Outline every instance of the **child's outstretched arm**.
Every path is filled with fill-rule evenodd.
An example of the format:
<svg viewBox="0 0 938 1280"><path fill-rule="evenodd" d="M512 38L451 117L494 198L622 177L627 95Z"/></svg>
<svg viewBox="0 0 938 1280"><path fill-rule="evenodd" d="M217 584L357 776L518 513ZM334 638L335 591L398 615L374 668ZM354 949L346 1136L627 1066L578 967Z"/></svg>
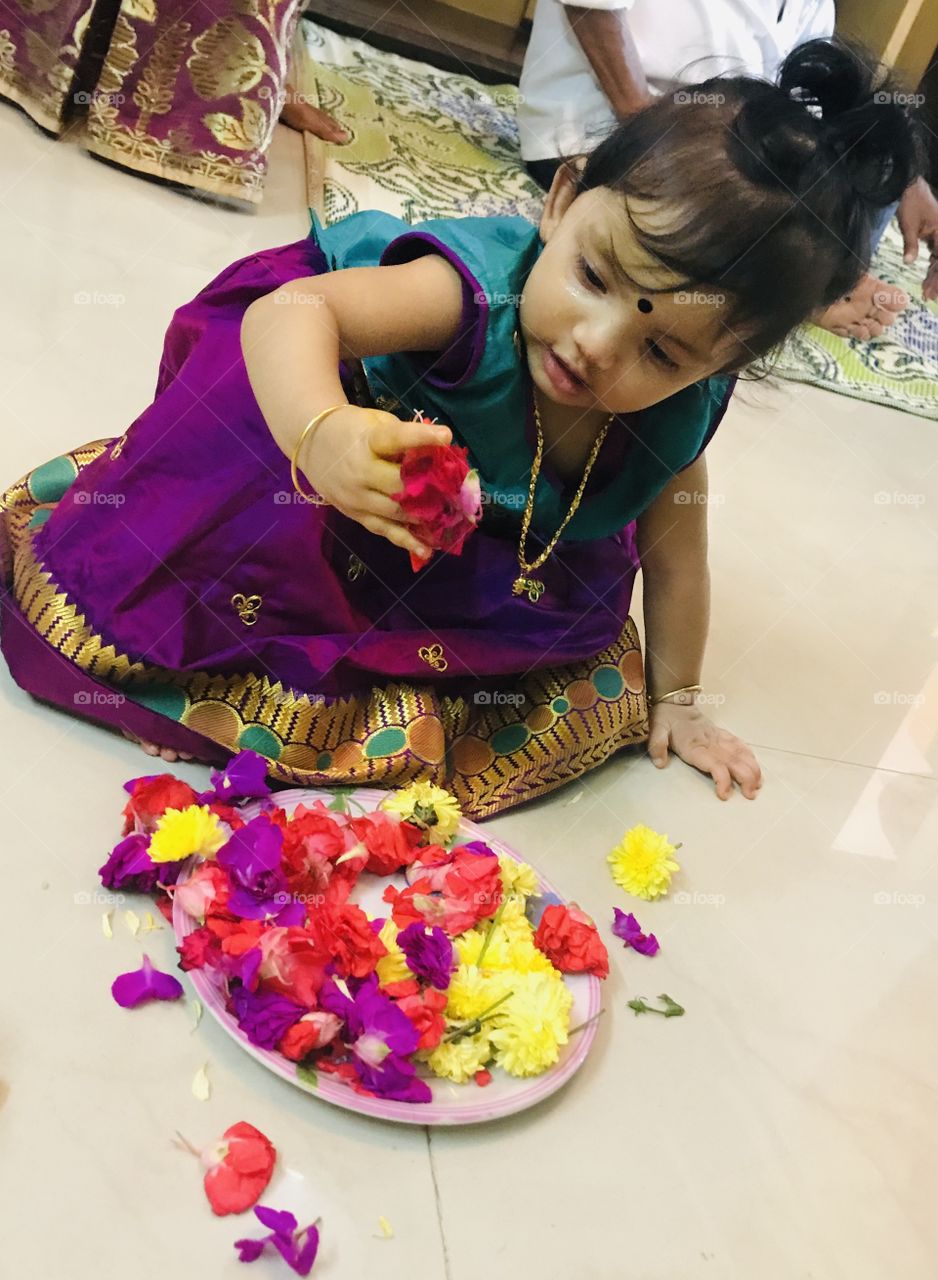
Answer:
<svg viewBox="0 0 938 1280"><path fill-rule="evenodd" d="M462 313L462 283L456 270L439 255L429 255L401 265L339 270L328 274L295 280L249 305L242 322L241 344L250 383L269 429L283 452L290 458L307 423L325 408L348 403L339 379L339 360L402 351L443 351L457 339ZM401 490L399 459L407 447L451 441L448 428L400 420L392 414L350 405L324 419L304 444L298 465L314 489L338 509L373 532L422 557L429 555L407 526L405 514L391 495Z"/></svg>
<svg viewBox="0 0 938 1280"><path fill-rule="evenodd" d="M674 689L699 683L709 621L710 584L707 557L707 470L703 456L675 477L638 521L638 546L642 569L646 654L646 678L649 701ZM762 782L761 769L752 751L741 739L712 722L692 701L687 705L669 701L651 705L648 753L658 768L668 764L669 747L686 762L714 777L718 798L727 800L736 781L745 797L755 799Z"/></svg>

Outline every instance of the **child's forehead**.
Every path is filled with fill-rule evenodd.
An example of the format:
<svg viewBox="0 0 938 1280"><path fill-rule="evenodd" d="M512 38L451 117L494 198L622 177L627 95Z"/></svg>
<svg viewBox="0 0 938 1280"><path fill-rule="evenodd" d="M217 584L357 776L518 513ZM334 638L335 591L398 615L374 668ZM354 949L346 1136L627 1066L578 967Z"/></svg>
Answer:
<svg viewBox="0 0 938 1280"><path fill-rule="evenodd" d="M625 195L607 188L596 188L581 195L572 207L580 206L580 228L600 250L608 254L634 281L651 289L665 289L670 285L680 285L680 278L639 241L636 230L658 234L667 232L678 223L677 211L666 207L659 201L650 201Z"/></svg>

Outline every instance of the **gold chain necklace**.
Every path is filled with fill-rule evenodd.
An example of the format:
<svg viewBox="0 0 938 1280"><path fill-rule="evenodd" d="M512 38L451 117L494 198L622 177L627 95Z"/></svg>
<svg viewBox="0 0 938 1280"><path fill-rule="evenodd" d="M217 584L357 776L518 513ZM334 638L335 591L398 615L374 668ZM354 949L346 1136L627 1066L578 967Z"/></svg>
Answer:
<svg viewBox="0 0 938 1280"><path fill-rule="evenodd" d="M591 472L615 414L611 414L601 429L592 447L580 482L569 509L558 528L541 553L532 561L527 560L526 540L533 514L537 481L540 471L545 443L536 396L532 394L537 440L535 455L532 463L528 497L523 517L518 549L518 560L520 573L513 583L513 595L527 594L529 601L536 604L545 589L544 582L530 575L546 562L579 506Z"/></svg>

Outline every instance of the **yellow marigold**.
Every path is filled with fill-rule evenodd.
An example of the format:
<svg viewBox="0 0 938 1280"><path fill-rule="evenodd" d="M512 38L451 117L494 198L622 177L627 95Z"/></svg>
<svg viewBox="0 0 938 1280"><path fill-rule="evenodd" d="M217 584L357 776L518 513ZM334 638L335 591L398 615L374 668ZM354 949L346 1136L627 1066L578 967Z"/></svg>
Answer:
<svg viewBox="0 0 938 1280"><path fill-rule="evenodd" d="M551 976L560 977L559 973L553 966L548 958L534 943L530 937L526 939L518 937L509 941L507 956L509 970L524 974L533 973L541 973Z"/></svg>
<svg viewBox="0 0 938 1280"><path fill-rule="evenodd" d="M398 929L393 919L387 918L378 936L389 952L377 962L376 969L379 985L384 986L410 979L413 975L407 964L405 955L397 943Z"/></svg>
<svg viewBox="0 0 938 1280"><path fill-rule="evenodd" d="M540 1074L558 1061L560 1045L567 1043L572 996L559 975L532 974L512 974L513 995L500 1010L503 1015L489 1033L497 1064L511 1075L522 1077Z"/></svg>
<svg viewBox="0 0 938 1280"><path fill-rule="evenodd" d="M532 895L538 891L539 885L537 874L531 866L525 863L517 861L507 855L499 855L499 860L503 889L506 895L516 895L522 898Z"/></svg>
<svg viewBox="0 0 938 1280"><path fill-rule="evenodd" d="M462 816L458 802L451 793L429 782L415 782L404 788L390 792L382 802L382 808L396 814L402 820L411 821L425 829L431 842L445 844L457 833Z"/></svg>
<svg viewBox="0 0 938 1280"><path fill-rule="evenodd" d="M672 856L679 846L670 845L667 835L662 835L643 825L639 824L627 831L622 840L607 857L614 880L628 892L642 899L650 900L667 893L673 873L680 869L679 864Z"/></svg>
<svg viewBox="0 0 938 1280"><path fill-rule="evenodd" d="M501 909L501 916L495 933L502 935L510 942L517 940L532 940L534 931L525 913L524 899L511 897L504 900ZM483 920L483 927L487 924Z"/></svg>
<svg viewBox="0 0 938 1280"><path fill-rule="evenodd" d="M159 819L148 848L149 857L157 863L178 861L194 854L207 858L213 857L227 840L216 814L204 805L190 805L183 810L168 808Z"/></svg>
<svg viewBox="0 0 938 1280"><path fill-rule="evenodd" d="M484 1067L491 1057L492 1051L488 1034L484 1030L474 1037L468 1036L454 1042L443 1042L425 1058L432 1072L438 1076L450 1079L456 1083L464 1083L478 1071Z"/></svg>
<svg viewBox="0 0 938 1280"><path fill-rule="evenodd" d="M476 965L485 942L487 929L485 926L467 931L454 940L458 957L461 963L467 965ZM508 952L508 940L502 929L497 929L485 951L482 967L487 971L495 971L511 968Z"/></svg>
<svg viewBox="0 0 938 1280"><path fill-rule="evenodd" d="M489 1009L504 995L512 989L510 974L504 972L492 973L483 973L474 965L460 965L453 975L447 992L448 1000L446 1008L446 1017L457 1022L476 1018Z"/></svg>

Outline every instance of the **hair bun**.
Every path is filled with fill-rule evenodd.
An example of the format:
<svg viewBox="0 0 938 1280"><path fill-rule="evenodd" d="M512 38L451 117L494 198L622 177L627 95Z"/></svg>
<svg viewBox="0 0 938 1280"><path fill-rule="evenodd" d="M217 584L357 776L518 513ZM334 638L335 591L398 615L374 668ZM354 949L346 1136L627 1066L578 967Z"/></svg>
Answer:
<svg viewBox="0 0 938 1280"><path fill-rule="evenodd" d="M910 95L901 93L888 74L864 49L839 39L817 39L796 47L781 64L776 87L766 85L766 93L753 95L739 112L733 129L753 160L743 166L756 182L782 182L797 194L824 180L847 184L847 193L881 208L897 200L922 169L923 151L919 127L909 106Z"/></svg>

